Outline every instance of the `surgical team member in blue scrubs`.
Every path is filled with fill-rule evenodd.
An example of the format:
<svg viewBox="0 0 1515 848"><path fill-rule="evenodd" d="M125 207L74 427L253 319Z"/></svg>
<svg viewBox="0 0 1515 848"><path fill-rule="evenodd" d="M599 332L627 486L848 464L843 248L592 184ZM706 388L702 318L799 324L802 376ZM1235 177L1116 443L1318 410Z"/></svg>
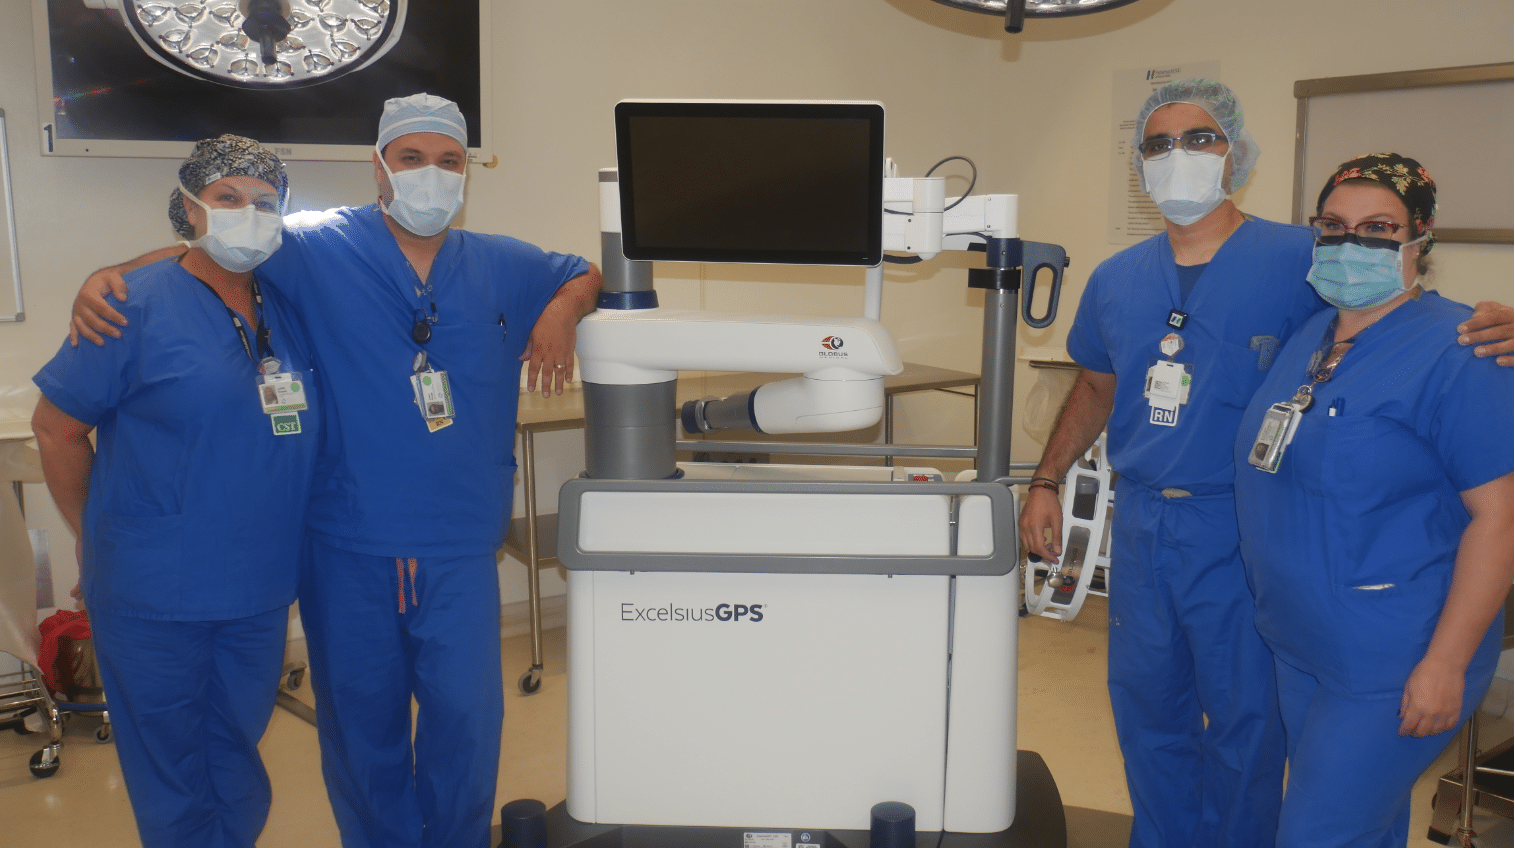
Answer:
<svg viewBox="0 0 1515 848"><path fill-rule="evenodd" d="M281 161L251 140L229 135L200 142L180 169L168 212L177 232L194 245L176 260L164 259L128 275L134 298L121 308L140 332L107 347L65 345L34 379L43 394L33 418L48 486L81 545L81 582L123 772L142 843L149 848L252 848L268 814L272 790L256 747L271 717L282 667L289 607L295 596L306 507L320 431L317 407L304 401L317 385L305 333L286 299L258 282L251 270L279 248L288 185ZM87 436L98 427L98 451Z"/></svg>
<svg viewBox="0 0 1515 848"><path fill-rule="evenodd" d="M309 646L325 781L345 848L487 848L498 773L503 703L496 554L509 520L515 462L512 454L521 362L529 360L527 381L560 390L570 375L577 320L594 309L599 271L581 257L550 253L515 239L448 228L465 200L467 128L458 106L444 98L421 94L386 102L373 157L379 204L289 216L284 248L261 271L307 321L326 386L328 422L318 461L299 596ZM107 291L108 273L87 280L80 301ZM99 299L81 309L114 318ZM76 327L97 326L90 323L76 303ZM419 705L412 741L411 698Z"/></svg>
<svg viewBox="0 0 1515 848"><path fill-rule="evenodd" d="M1162 87L1142 105L1133 142L1137 173L1167 219L1167 231L1113 256L1093 271L1066 345L1082 369L1038 467L1020 522L1025 547L1055 562L1061 548L1042 538L1062 539L1057 484L1107 424L1111 466L1120 473L1114 513L1110 607L1109 690L1134 811L1131 847L1271 848L1283 782L1284 739L1274 690L1271 656L1252 626L1252 604L1238 552L1230 449L1241 412L1266 374L1277 346L1322 305L1303 280L1309 268L1310 230L1246 217L1227 196L1245 183L1259 154L1234 94L1218 82L1185 79Z"/></svg>
<svg viewBox="0 0 1515 848"><path fill-rule="evenodd" d="M1256 626L1275 655L1290 772L1277 841L1280 848L1389 848L1407 844L1412 786L1484 697L1500 650L1502 606L1512 581L1512 374L1453 343L1453 328L1471 314L1470 308L1422 291L1417 279L1432 244L1436 186L1419 162L1394 154L1374 154L1343 163L1322 191L1313 224L1318 237L1309 281L1332 308L1315 315L1286 346L1244 415L1235 445L1237 499L1243 558L1256 595Z"/></svg>

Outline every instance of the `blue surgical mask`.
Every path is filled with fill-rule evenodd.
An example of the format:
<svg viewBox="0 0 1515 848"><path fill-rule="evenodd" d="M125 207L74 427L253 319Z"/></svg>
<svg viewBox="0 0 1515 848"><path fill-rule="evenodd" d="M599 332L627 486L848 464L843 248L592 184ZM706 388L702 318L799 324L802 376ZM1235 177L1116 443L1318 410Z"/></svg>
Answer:
<svg viewBox="0 0 1515 848"><path fill-rule="evenodd" d="M385 163L380 152L379 161L389 179L393 194L391 203L380 208L407 230L419 236L430 237L442 232L459 212L463 204L465 178L463 174L443 169L435 165L395 172Z"/></svg>
<svg viewBox="0 0 1515 848"><path fill-rule="evenodd" d="M1407 291L1403 276L1404 250L1427 239L1424 235L1413 241L1397 245L1397 249L1364 246L1350 241L1334 245L1315 245L1312 256L1313 263L1307 279L1323 300L1334 306L1351 311L1367 310L1378 306Z"/></svg>

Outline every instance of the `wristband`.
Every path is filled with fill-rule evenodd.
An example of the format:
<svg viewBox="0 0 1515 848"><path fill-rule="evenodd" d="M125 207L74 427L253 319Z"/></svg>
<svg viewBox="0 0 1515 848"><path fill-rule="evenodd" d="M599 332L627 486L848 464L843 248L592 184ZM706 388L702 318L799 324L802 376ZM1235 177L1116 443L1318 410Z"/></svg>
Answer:
<svg viewBox="0 0 1515 848"><path fill-rule="evenodd" d="M1059 487L1057 483L1045 478L1036 478L1029 484L1028 489L1041 488L1047 489L1055 493L1059 492Z"/></svg>

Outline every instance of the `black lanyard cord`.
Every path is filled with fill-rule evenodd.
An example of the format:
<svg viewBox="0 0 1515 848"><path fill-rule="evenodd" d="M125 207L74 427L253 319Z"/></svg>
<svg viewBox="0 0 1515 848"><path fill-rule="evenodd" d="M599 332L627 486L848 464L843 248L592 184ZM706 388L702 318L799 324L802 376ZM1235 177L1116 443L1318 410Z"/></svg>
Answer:
<svg viewBox="0 0 1515 848"><path fill-rule="evenodd" d="M196 279L220 301L231 319L246 354L255 364L260 362L265 358L276 356L270 342L270 330L264 312L261 290L255 277L252 281L252 291L258 328L255 334L257 350L256 354L246 332L246 326L241 316L234 309L230 308L212 286L197 277Z"/></svg>

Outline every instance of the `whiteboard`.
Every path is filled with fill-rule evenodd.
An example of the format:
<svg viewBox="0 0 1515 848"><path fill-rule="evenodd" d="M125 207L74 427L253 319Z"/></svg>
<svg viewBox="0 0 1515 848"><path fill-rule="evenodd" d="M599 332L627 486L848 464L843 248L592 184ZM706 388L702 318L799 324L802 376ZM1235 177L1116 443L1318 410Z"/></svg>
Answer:
<svg viewBox="0 0 1515 848"><path fill-rule="evenodd" d="M0 322L21 322L24 318L15 222L6 131L5 113L0 109Z"/></svg>
<svg viewBox="0 0 1515 848"><path fill-rule="evenodd" d="M1512 244L1515 233L1515 173L1510 152L1515 148L1512 63L1296 81L1297 115L1294 203L1294 222L1302 224L1314 213L1319 192L1339 164L1362 154L1392 151L1418 160L1436 180L1438 205L1435 231L1440 242Z"/></svg>

